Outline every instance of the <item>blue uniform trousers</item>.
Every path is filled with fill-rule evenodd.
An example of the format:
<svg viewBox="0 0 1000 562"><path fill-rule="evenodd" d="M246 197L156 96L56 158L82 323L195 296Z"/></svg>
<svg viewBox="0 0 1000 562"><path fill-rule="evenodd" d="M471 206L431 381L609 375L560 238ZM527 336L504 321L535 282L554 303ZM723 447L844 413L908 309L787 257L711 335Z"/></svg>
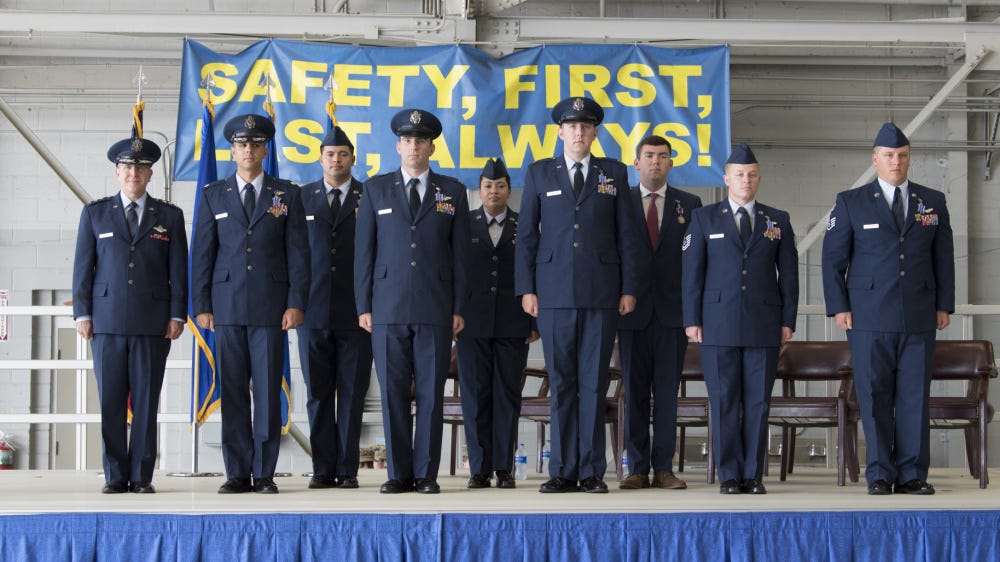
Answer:
<svg viewBox="0 0 1000 562"><path fill-rule="evenodd" d="M463 338L460 334L457 345L460 391L470 470L471 474L487 474L497 470L513 471L513 455L516 447L521 398L521 379L528 355L528 345L523 337L506 338L476 337Z"/></svg>
<svg viewBox="0 0 1000 562"><path fill-rule="evenodd" d="M936 340L934 331L912 333L867 331L854 329L847 332L852 356L855 383L866 443L866 478L869 484L879 479L902 484L914 479L926 480L929 466L929 393L934 352Z"/></svg>
<svg viewBox="0 0 1000 562"><path fill-rule="evenodd" d="M417 479L437 479L440 460L443 423L443 391L450 363L452 327L424 324L374 324L372 332L372 345L376 371L381 390L383 419L386 443L388 475L390 479L406 481ZM411 410L411 397L416 400L415 433Z"/></svg>
<svg viewBox="0 0 1000 562"><path fill-rule="evenodd" d="M550 378L551 400L551 453L549 471L551 477L560 477L570 480L581 480L591 477L603 478L606 470L604 414L606 409L606 395L609 383L608 370L618 318L617 309L586 309L542 308L539 312L537 325L542 339L546 368Z"/></svg>
<svg viewBox="0 0 1000 562"><path fill-rule="evenodd" d="M711 410L710 414L713 427L713 443L720 481L750 479L761 480L766 463L768 420L770 398L776 375L779 347L738 347L702 345L700 349L704 374Z"/></svg>
<svg viewBox="0 0 1000 562"><path fill-rule="evenodd" d="M274 476L279 450L281 425L280 396L286 336L279 326L254 326L216 325L216 358L221 380L222 448L227 478L269 478ZM251 420L251 392L253 403Z"/></svg>
<svg viewBox="0 0 1000 562"><path fill-rule="evenodd" d="M101 409L101 426L103 446L103 464L106 483L117 482L149 483L152 479L157 450L157 412L166 361L172 341L161 335L122 335L97 333L91 343ZM127 437L127 405L130 399L133 411L132 434Z"/></svg>
<svg viewBox="0 0 1000 562"><path fill-rule="evenodd" d="M307 404L314 476L357 476L359 464L359 445L365 396L369 387L373 357L370 334L362 330L328 330L300 327L297 332L302 370L308 393Z"/></svg>
<svg viewBox="0 0 1000 562"><path fill-rule="evenodd" d="M630 474L648 474L651 468L655 471L672 471L672 460L676 446L677 397L688 341L683 329L665 327L657 314L653 314L647 327L636 330L619 330L619 351L621 359L626 401L625 435ZM650 400L652 396L652 412L653 436L651 445L650 432Z"/></svg>

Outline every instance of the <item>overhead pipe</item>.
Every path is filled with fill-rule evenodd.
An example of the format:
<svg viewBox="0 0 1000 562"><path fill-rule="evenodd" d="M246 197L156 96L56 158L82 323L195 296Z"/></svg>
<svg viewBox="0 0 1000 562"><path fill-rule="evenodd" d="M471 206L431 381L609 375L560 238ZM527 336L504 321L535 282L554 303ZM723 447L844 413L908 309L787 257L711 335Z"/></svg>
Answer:
<svg viewBox="0 0 1000 562"><path fill-rule="evenodd" d="M78 198L84 204L90 203L93 199L69 171L10 106L4 99L0 96L0 110L29 143Z"/></svg>

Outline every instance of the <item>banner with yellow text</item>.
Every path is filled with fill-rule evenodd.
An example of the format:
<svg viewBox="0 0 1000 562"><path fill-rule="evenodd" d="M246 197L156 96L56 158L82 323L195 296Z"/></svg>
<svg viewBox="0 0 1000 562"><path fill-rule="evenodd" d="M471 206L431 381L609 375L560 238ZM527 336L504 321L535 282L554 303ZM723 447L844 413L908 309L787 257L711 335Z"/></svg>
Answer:
<svg viewBox="0 0 1000 562"><path fill-rule="evenodd" d="M410 48L361 47L265 40L233 55L218 53L188 39L184 49L174 175L177 180L196 180L199 162L202 102L209 95L216 109L216 130L220 135L227 120L242 113L257 113L269 94L280 127L275 138L282 175L301 184L321 178L318 160L327 122L326 105L332 99L337 104L336 119L356 145L357 164L353 174L361 179L395 170L400 165L389 120L402 108L418 107L435 113L444 126L430 165L438 172L457 177L473 189L487 157L503 156L516 189L521 187L524 170L531 163L563 152L550 111L559 100L576 95L595 99L605 110L605 119L593 148L594 154L633 163L635 145L650 133L665 136L672 143L674 163L668 182L677 187L722 186L723 165L730 150L729 53L726 46L691 49L675 49L638 45L560 45L532 48L498 59L466 45ZM219 178L234 173L227 140L216 137ZM635 170L630 167L633 183L638 182Z"/></svg>

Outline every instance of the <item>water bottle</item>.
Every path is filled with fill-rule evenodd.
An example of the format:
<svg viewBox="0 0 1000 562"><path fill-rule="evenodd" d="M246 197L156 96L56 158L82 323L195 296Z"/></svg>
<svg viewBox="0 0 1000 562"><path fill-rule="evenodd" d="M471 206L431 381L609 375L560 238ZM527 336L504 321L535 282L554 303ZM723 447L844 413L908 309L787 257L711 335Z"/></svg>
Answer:
<svg viewBox="0 0 1000 562"><path fill-rule="evenodd" d="M623 448L622 455L621 463L622 465L623 473L628 474L628 461L627 450Z"/></svg>
<svg viewBox="0 0 1000 562"><path fill-rule="evenodd" d="M514 474L516 480L527 480L527 456L524 444L520 442L515 453L514 463L515 467Z"/></svg>
<svg viewBox="0 0 1000 562"><path fill-rule="evenodd" d="M543 468L543 472L548 468L550 460L551 454L551 444L550 440L546 440L542 452Z"/></svg>

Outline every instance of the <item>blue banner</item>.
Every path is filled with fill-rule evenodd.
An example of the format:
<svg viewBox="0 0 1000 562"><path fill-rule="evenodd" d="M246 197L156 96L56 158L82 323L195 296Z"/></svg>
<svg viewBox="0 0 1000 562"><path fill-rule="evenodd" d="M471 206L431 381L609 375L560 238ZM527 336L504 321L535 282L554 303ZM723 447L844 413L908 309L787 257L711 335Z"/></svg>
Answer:
<svg viewBox="0 0 1000 562"><path fill-rule="evenodd" d="M617 158L631 165L637 141L650 134L666 136L673 146L674 167L668 179L676 187L722 186L723 165L730 151L729 54L727 46L692 49L675 49L637 45L561 45L532 48L498 59L467 45L408 48L355 47L270 40L258 42L237 55L217 53L190 39L184 49L174 175L177 180L196 180L200 155L201 106L209 93L220 125L237 114L260 113L269 92L278 125L276 147L283 177L302 184L320 178L320 144L328 124L326 105L332 95L339 123L358 149L355 175L361 178L392 171L400 165L389 120L401 109L415 106L436 113L444 127L431 162L435 170L475 187L486 158L502 155L511 173L513 187L520 188L524 171L531 162L563 152L550 111L559 100L572 96L592 97L605 109L605 119L593 148L594 155ZM216 136L218 177L226 177L235 171L226 140ZM213 88L201 86L207 75L212 76ZM638 177L630 166L633 182Z"/></svg>

